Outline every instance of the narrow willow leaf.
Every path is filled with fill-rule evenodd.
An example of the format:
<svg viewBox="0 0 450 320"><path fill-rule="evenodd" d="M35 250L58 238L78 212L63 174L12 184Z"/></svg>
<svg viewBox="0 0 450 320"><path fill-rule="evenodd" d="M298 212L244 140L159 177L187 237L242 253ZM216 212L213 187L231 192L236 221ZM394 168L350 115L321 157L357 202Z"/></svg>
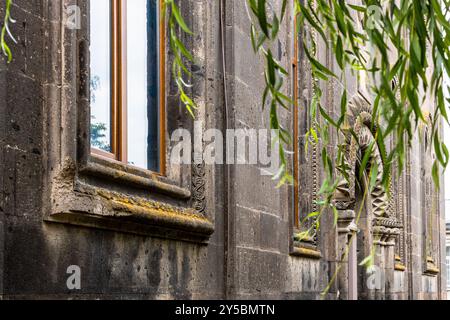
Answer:
<svg viewBox="0 0 450 320"><path fill-rule="evenodd" d="M177 21L179 26L183 29L183 31L187 33L192 35L193 33L189 28L185 22L181 14L180 13L179 9L174 0L171 1L171 6L173 15Z"/></svg>
<svg viewBox="0 0 450 320"><path fill-rule="evenodd" d="M328 43L327 38L323 30L324 30L323 26L319 25L310 13L310 12L300 1L299 5L301 12L302 15L321 36L325 43Z"/></svg>
<svg viewBox="0 0 450 320"><path fill-rule="evenodd" d="M4 55L7 57L7 62L9 63L12 61L13 57L12 52L9 46L6 41L6 35L8 35L14 43L17 43L16 39L13 36L9 28L9 23L16 23L14 22L16 21L11 18L11 6L13 2L12 0L6 0L6 4L5 11L4 21L1 33L0 44L2 50Z"/></svg>
<svg viewBox="0 0 450 320"><path fill-rule="evenodd" d="M308 59L314 68L321 73L328 76L333 76L331 77L337 78L337 76L330 70L312 56L305 43L304 48L305 54L307 55Z"/></svg>
<svg viewBox="0 0 450 320"><path fill-rule="evenodd" d="M376 184L379 171L377 170L379 170L378 166L376 162L374 162L371 167L370 171L370 175L369 192L372 193Z"/></svg>
<svg viewBox="0 0 450 320"><path fill-rule="evenodd" d="M348 102L347 97L347 90L344 90L344 91L341 98L340 111L340 117L337 124L337 128L340 129L346 118L347 110L347 106Z"/></svg>
<svg viewBox="0 0 450 320"><path fill-rule="evenodd" d="M336 59L341 69L344 69L344 52L342 40L341 36L338 36L337 38L337 42L335 48Z"/></svg>
<svg viewBox="0 0 450 320"><path fill-rule="evenodd" d="M366 266L364 267L368 268L374 264L374 255L372 254L370 255L365 258L360 262L359 266Z"/></svg>
<svg viewBox="0 0 450 320"><path fill-rule="evenodd" d="M444 156L445 160L444 161L444 165L443 163L444 168L447 168L450 158L449 155L449 151L445 143L442 143L442 149Z"/></svg>
<svg viewBox="0 0 450 320"><path fill-rule="evenodd" d="M268 39L269 37L270 39L269 27L267 19L266 4L266 0L258 0L257 3L257 16L259 23L261 29Z"/></svg>
<svg viewBox="0 0 450 320"><path fill-rule="evenodd" d="M375 140L371 142L364 152L363 158L362 158L360 166L359 175L359 177L361 180L364 176L366 168L368 167L369 161L372 155L374 150Z"/></svg>
<svg viewBox="0 0 450 320"><path fill-rule="evenodd" d="M335 127L336 128L340 127L338 125L328 114L320 105L319 108L320 113L324 119L326 119L328 123L329 123Z"/></svg>
<svg viewBox="0 0 450 320"><path fill-rule="evenodd" d="M440 181L439 166L437 161L436 160L433 164L432 169L432 177L435 185L437 189L440 189Z"/></svg>
<svg viewBox="0 0 450 320"><path fill-rule="evenodd" d="M333 214L334 220L333 218L333 223L334 227L336 227L338 223L339 218L339 214L337 208L334 206L332 206Z"/></svg>

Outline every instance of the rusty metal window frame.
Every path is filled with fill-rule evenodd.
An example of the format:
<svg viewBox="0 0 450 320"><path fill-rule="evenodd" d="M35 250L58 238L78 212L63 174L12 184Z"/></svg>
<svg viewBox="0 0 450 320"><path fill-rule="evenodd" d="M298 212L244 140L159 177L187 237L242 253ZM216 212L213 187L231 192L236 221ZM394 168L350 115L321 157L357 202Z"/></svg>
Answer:
<svg viewBox="0 0 450 320"><path fill-rule="evenodd" d="M294 123L293 128L293 133L294 155L293 153L294 169L294 227L298 229L300 227L299 206L299 194L300 190L299 185L299 129L299 109L298 111L299 106L298 102L299 96L298 70L299 58L299 42L298 36L296 30L298 22L298 15L295 15L294 20L294 38L293 42L294 48L292 64L293 74L293 99L294 103L293 120Z"/></svg>
<svg viewBox="0 0 450 320"><path fill-rule="evenodd" d="M291 66L293 75L292 80L292 95L294 103L292 127L293 141L293 175L294 179L293 192L293 202L292 206L293 210L291 228L293 236L304 229L302 222L306 215L302 210L301 201L307 200L301 195L302 183L301 179L308 179L304 176L305 172L301 168L302 156L300 152L302 152L301 147L304 137L300 121L307 115L300 111L300 100L302 97L300 91L306 83L300 77L300 72L306 72L306 70L299 70L303 67L302 60L303 49L301 40L302 36L296 30L298 23L299 15L295 15L295 9L294 11L292 32L293 30L292 44L293 46ZM316 232L311 240L300 242L294 239L291 240L291 254L314 259L318 259L322 257L319 247L318 235ZM317 167L316 159L312 155L306 163L313 172L316 165ZM315 210L313 202L305 206L310 207ZM315 184L311 189L314 194L317 186ZM317 183L314 179L313 184Z"/></svg>

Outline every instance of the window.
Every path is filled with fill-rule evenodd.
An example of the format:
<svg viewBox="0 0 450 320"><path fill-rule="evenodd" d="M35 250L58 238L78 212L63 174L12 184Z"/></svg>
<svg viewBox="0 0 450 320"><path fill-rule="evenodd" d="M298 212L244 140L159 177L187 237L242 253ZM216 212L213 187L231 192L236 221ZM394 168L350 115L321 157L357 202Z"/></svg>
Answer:
<svg viewBox="0 0 450 320"><path fill-rule="evenodd" d="M180 126L193 128L193 119L181 116L182 108L176 108L179 104L178 99L172 99L175 110L170 121L165 119L164 104L168 99L164 92L164 84L175 81L170 78L165 79L165 26L168 22L161 19L160 8L164 0L91 0L77 2L81 12L87 13L80 16L81 29L69 30L62 23L48 29L48 40L58 52L49 56L49 65L53 65L52 74L59 84L60 70L64 70L63 77L64 85L51 85L45 95L58 97L57 101L46 99L53 111L48 118L47 142L49 160L47 170L52 173L49 178L50 206L43 218L46 222L66 224L197 243L207 243L214 230L214 224L210 221L205 187L208 177L203 167L191 166L170 167L163 164L164 135ZM196 8L202 13L202 19L192 20L194 30L213 20L204 1L195 1ZM203 38L188 37L186 44L189 49L195 47L198 56L207 56ZM196 99L209 100L209 94L199 88L206 86L207 79L198 78L199 87L192 89ZM57 12L66 10L66 2L57 2ZM203 111L199 116L202 121L206 115Z"/></svg>
<svg viewBox="0 0 450 320"><path fill-rule="evenodd" d="M311 72L309 68L303 42L308 40L305 37L306 33L297 31L299 16L295 16L293 20L293 33L292 72L293 76L292 81L293 99L295 103L293 111L293 141L294 139L293 166L294 181L293 192L293 224L294 234L304 232L308 232L308 236L302 236L302 241L296 241L294 235L294 247L307 249L307 256L315 258L321 257L318 249L318 234L316 226L316 217L306 218L313 212L317 211L316 198L315 198L318 193L318 178L317 144L312 144L307 148L308 133L314 124L310 119L308 106L310 105L313 91L313 81Z"/></svg>
<svg viewBox="0 0 450 320"><path fill-rule="evenodd" d="M305 219L310 213L316 210L313 199L308 195L309 191L315 194L317 186L314 167L316 163L315 154L315 145L310 146L310 151L306 152L306 142L311 124L308 114L308 108L311 99L310 94L306 95L305 92L312 92L312 81L310 72L306 67L306 63L303 46L303 34L298 32L298 15L294 19L294 26L292 70L293 77L292 81L294 106L293 113L293 134L294 148L293 153L294 169L294 227L297 229L306 229L300 231L306 231L314 223L313 219Z"/></svg>
<svg viewBox="0 0 450 320"><path fill-rule="evenodd" d="M295 15L294 20L294 48L292 65L293 83L293 100L294 102L293 119L294 155L294 199L294 228L300 228L299 205L299 195L300 191L299 184L299 122L299 105L298 101L299 97L298 69L299 59L299 45L297 33L297 27L298 15Z"/></svg>
<svg viewBox="0 0 450 320"><path fill-rule="evenodd" d="M450 247L447 247L446 250L446 261L447 279L447 290L450 290Z"/></svg>
<svg viewBox="0 0 450 320"><path fill-rule="evenodd" d="M98 0L90 2L90 45L91 129L91 150L94 154L162 174L164 170L163 156L164 144L164 102L163 95L164 35L160 17L161 0Z"/></svg>

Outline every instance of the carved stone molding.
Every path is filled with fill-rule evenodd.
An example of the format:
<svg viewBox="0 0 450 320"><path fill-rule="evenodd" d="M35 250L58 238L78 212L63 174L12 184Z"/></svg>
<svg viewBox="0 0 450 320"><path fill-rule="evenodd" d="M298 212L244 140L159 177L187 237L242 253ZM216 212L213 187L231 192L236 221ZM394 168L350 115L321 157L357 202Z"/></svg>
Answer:
<svg viewBox="0 0 450 320"><path fill-rule="evenodd" d="M106 188L88 183L78 176L76 166L69 162L53 182L53 196L51 213L44 219L49 222L56 222L110 230L182 240L186 241L206 243L214 229L212 223L194 208L179 206L175 204L152 200L145 197L110 190Z"/></svg>
<svg viewBox="0 0 450 320"><path fill-rule="evenodd" d="M316 143L310 143L309 151L299 156L299 180L301 184L299 195L298 194L299 208L298 217L301 222L300 230L295 228L294 233L308 230L310 234L306 237L301 237L301 241L297 241L294 236L292 255L301 255L309 257L315 257L320 256L318 249L320 246L320 234L317 228L317 216L305 220L308 214L319 211L317 203L319 196L321 174L320 157L320 142ZM301 66L297 75L302 78L299 82L299 95L304 104L309 104L311 100L314 87L319 85L318 81L312 77L312 73L311 66L304 54L299 57ZM313 120L308 113L308 108L305 108L300 118L306 120L293 124L299 127L299 136L303 137L299 141L299 150L303 150L306 143L305 137L311 127L318 131L317 125L318 116ZM305 33L311 33L313 43L318 34L312 29ZM311 255L309 250L313 250L314 254ZM304 39L309 42L312 39ZM303 52L300 47L299 51ZM304 80L307 76L307 81Z"/></svg>
<svg viewBox="0 0 450 320"><path fill-rule="evenodd" d="M439 268L436 265L434 260L431 256L427 256L426 261L426 265L425 274L431 275L434 276L438 275L440 272Z"/></svg>
<svg viewBox="0 0 450 320"><path fill-rule="evenodd" d="M394 228L382 226L374 226L372 232L373 232L374 240L374 244L377 244L387 246L393 246L395 245L395 241L400 232L400 228Z"/></svg>
<svg viewBox="0 0 450 320"><path fill-rule="evenodd" d="M401 257L398 255L396 255L395 258L395 262L394 269L397 271L406 271L406 267L403 262Z"/></svg>
<svg viewBox="0 0 450 320"><path fill-rule="evenodd" d="M354 222L354 220L356 216L354 211L352 210L342 210L338 212L339 216L337 222L338 228L337 230L340 235L342 233L349 234L358 230Z"/></svg>
<svg viewBox="0 0 450 320"><path fill-rule="evenodd" d="M336 191L333 202L342 215L338 220L338 228L343 232L350 231L343 224L349 224L350 218L345 218L350 210L354 210L356 199L356 178L355 173L358 165L361 165L362 158L369 147L374 146L368 162L370 164L376 164L378 168L374 186L367 198L370 199L370 206L371 210L367 213L367 217L371 220L370 224L371 232L375 241L385 245L394 245L396 240L399 236L402 225L396 218L393 212L394 208L392 198L393 194L389 197L383 183L383 157L374 136L376 129L376 124L372 124L371 105L367 99L359 92L349 103L348 120L350 125L353 129L353 134L349 132L345 137L346 145L344 145L345 151L344 159L346 166L346 175L349 179L343 179L339 184ZM367 181L361 185L367 185Z"/></svg>
<svg viewBox="0 0 450 320"><path fill-rule="evenodd" d="M206 205L205 184L206 186L205 177L206 173L205 172L205 165L203 161L202 163L198 164L192 164L192 191L193 207L199 214L204 215L206 209Z"/></svg>
<svg viewBox="0 0 450 320"><path fill-rule="evenodd" d="M318 151L319 145L315 144L312 149L311 159L312 181L312 201L313 199L312 208L313 212L316 212L318 209L317 202L318 198L319 186L319 172L318 155ZM316 219L312 222L313 224L313 237L312 235L314 245L316 245L317 247L318 241L318 233Z"/></svg>
<svg viewBox="0 0 450 320"><path fill-rule="evenodd" d="M394 218L390 217L376 217L373 221L373 225L372 230L374 237L374 243L382 245L390 246L394 246L402 228L402 224Z"/></svg>
<svg viewBox="0 0 450 320"><path fill-rule="evenodd" d="M322 257L322 253L316 250L303 247L299 245L300 246L294 246L293 250L291 253L291 255L295 256L304 257L312 259L321 259Z"/></svg>

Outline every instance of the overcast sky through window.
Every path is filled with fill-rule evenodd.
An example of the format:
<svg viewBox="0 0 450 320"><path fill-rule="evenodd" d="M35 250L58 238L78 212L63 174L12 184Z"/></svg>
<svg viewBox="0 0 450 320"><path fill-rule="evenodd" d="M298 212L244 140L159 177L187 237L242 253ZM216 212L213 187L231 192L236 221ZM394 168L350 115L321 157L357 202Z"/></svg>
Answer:
<svg viewBox="0 0 450 320"><path fill-rule="evenodd" d="M128 155L129 163L144 168L148 166L147 151L148 122L147 113L147 39L147 0L133 0L127 7L127 39L128 45L127 58L127 89L128 93L127 97L128 137ZM103 142L108 145L110 144L110 89L111 85L110 76L110 15L109 0L95 0L91 4L91 79L97 79L96 87L93 91L94 98L91 104L92 123L105 124L107 128L106 137Z"/></svg>

